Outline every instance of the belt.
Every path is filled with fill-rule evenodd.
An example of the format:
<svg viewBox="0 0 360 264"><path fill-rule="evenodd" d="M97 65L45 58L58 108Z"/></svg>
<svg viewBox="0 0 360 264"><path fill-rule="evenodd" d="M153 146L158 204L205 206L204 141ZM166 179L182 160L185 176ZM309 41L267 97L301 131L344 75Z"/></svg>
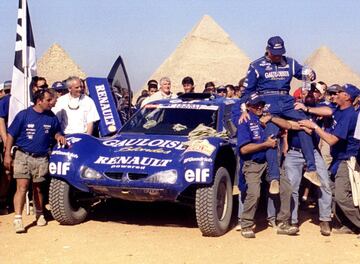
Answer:
<svg viewBox="0 0 360 264"><path fill-rule="evenodd" d="M289 150L297 151L298 152L302 152L302 149L300 148L293 147L289 147Z"/></svg>
<svg viewBox="0 0 360 264"><path fill-rule="evenodd" d="M289 92L284 90L267 90L269 91L263 90L265 91L259 91L258 94L261 95L289 95Z"/></svg>
<svg viewBox="0 0 360 264"><path fill-rule="evenodd" d="M35 158L46 157L49 155L47 154L43 154L31 153L23 150L19 148L17 148L17 151L23 152L22 153Z"/></svg>

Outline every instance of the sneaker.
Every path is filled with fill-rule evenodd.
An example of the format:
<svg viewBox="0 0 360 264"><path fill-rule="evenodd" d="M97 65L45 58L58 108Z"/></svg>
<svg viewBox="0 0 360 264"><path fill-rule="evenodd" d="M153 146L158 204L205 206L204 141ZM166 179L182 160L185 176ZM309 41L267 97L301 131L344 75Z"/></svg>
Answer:
<svg viewBox="0 0 360 264"><path fill-rule="evenodd" d="M280 191L279 186L279 181L277 180L272 180L270 184L269 191L270 194L279 194Z"/></svg>
<svg viewBox="0 0 360 264"><path fill-rule="evenodd" d="M273 228L277 228L276 221L277 220L272 219L270 220L268 220L268 226Z"/></svg>
<svg viewBox="0 0 360 264"><path fill-rule="evenodd" d="M277 234L291 235L295 235L299 232L299 228L296 226L289 225L289 223L287 222L280 222L277 227Z"/></svg>
<svg viewBox="0 0 360 264"><path fill-rule="evenodd" d="M304 177L310 181L310 182L319 187L321 186L321 184L318 173L315 171L307 171L304 173Z"/></svg>
<svg viewBox="0 0 360 264"><path fill-rule="evenodd" d="M14 227L16 233L24 233L25 231L25 229L21 218L17 219L14 219L13 223Z"/></svg>
<svg viewBox="0 0 360 264"><path fill-rule="evenodd" d="M242 227L241 229L241 223L239 219L238 223L235 228L236 231L241 231Z"/></svg>
<svg viewBox="0 0 360 264"><path fill-rule="evenodd" d="M243 228L241 231L241 235L245 238L255 238L255 234L252 228L250 227L246 227L248 228Z"/></svg>
<svg viewBox="0 0 360 264"><path fill-rule="evenodd" d="M324 236L330 236L331 232L331 230L330 225L328 221L321 221L320 224L320 233Z"/></svg>
<svg viewBox="0 0 360 264"><path fill-rule="evenodd" d="M345 225L341 226L341 227L337 229L333 229L333 233L336 234L354 234L354 231L353 231L349 228L346 226Z"/></svg>
<svg viewBox="0 0 360 264"><path fill-rule="evenodd" d="M37 226L44 226L48 223L47 222L45 218L44 215L38 215L36 218L36 222Z"/></svg>

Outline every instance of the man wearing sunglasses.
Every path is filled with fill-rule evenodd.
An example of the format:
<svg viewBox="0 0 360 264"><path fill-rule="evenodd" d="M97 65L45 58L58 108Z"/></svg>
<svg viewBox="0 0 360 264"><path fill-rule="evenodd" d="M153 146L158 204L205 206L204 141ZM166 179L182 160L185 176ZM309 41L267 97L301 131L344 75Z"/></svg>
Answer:
<svg viewBox="0 0 360 264"><path fill-rule="evenodd" d="M57 102L55 106L52 110L56 115L60 121L61 127L65 134L82 133L86 133L90 135L93 133L94 122L98 121L100 118L95 105L94 101L88 96L84 94L84 89L82 86L80 78L75 76L72 76L67 79L65 83L66 87L70 92L58 98Z"/></svg>
<svg viewBox="0 0 360 264"><path fill-rule="evenodd" d="M345 84L338 92L335 99L338 106L333 114L333 123L331 127L328 131L324 130L315 123L309 120L305 120L299 121L299 125L312 129L318 136L326 141L331 147L331 153L333 160L330 166L329 170L333 179L335 179L335 201L337 205L336 214L342 226L336 233L345 233L360 232L360 216L359 203L360 189L357 185L355 171L357 164L356 158L359 152L360 142L357 138L356 129L356 123L358 115L352 104L357 97L360 96L360 91L356 86L349 84Z"/></svg>
<svg viewBox="0 0 360 264"><path fill-rule="evenodd" d="M47 88L34 92L34 105L18 113L9 128L6 143L4 162L4 167L10 171L13 165L13 176L16 180L16 192L14 198L14 208L15 212L14 227L16 233L23 233L25 230L22 220L22 213L25 201L26 193L31 182L33 183L33 194L36 211L36 225L41 226L47 225L43 213L43 196L41 190L41 183L45 181L45 177L48 172L48 154L54 138L59 144L66 145L66 140L62 134L59 122L55 115L51 111L51 103L53 96ZM14 153L11 153L12 149Z"/></svg>

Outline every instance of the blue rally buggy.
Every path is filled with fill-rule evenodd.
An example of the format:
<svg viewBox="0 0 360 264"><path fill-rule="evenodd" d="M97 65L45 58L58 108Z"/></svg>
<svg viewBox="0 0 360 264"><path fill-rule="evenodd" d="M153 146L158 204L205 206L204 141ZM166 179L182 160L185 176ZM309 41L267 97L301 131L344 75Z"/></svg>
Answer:
<svg viewBox="0 0 360 264"><path fill-rule="evenodd" d="M89 205L89 198L117 198L134 201L174 201L195 204L196 219L201 232L206 236L219 236L227 232L232 214L233 200L233 187L237 168L236 130L234 124L238 119L239 100L232 100L208 94L186 94L176 99L160 100L147 105L140 110L112 137L97 138L84 134L74 134L67 137L68 147L54 149L51 154L49 168L51 179L49 194L49 200L53 217L61 224L71 225L83 222L88 215ZM200 123L216 132L227 132L228 137L220 137L216 135L204 135L201 139L189 140L188 136Z"/></svg>

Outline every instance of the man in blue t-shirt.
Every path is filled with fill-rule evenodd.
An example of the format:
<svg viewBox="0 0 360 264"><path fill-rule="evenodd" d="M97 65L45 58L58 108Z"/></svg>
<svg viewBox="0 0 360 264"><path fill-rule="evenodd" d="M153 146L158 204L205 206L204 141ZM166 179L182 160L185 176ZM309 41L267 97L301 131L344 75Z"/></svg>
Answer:
<svg viewBox="0 0 360 264"><path fill-rule="evenodd" d="M33 183L33 194L36 211L37 226L43 226L47 224L43 214L43 197L41 191L41 183L45 180L45 176L48 172L48 155L50 146L54 138L59 144L66 145L66 140L62 134L59 122L56 116L50 111L53 99L53 95L47 90L42 89L35 92L33 97L35 105L19 112L15 117L9 128L6 143L4 162L5 167L10 170L13 162L13 169L17 187L14 199L14 206L15 214L14 225L16 234L25 232L22 220L22 213L25 202L25 198L31 179ZM16 149L13 160L11 149Z"/></svg>
<svg viewBox="0 0 360 264"><path fill-rule="evenodd" d="M242 236L246 238L255 238L255 234L253 230L254 218L259 200L260 196L260 189L261 179L264 173L267 169L266 154L266 150L270 148L276 148L277 144L277 140L272 136L265 137L265 130L259 118L262 116L265 103L255 94L250 96L247 104L249 112L249 120L238 125L238 145L240 149L240 156L243 162L242 171L246 182L247 188L242 211L240 218L241 232ZM291 189L288 181L283 174L280 178L280 194L281 206L277 218L280 222L278 226L277 234L284 234L293 235L298 232L298 228L290 226L288 222L290 215L290 201ZM289 123L282 119L277 117L272 117L271 121L283 128L288 128Z"/></svg>
<svg viewBox="0 0 360 264"><path fill-rule="evenodd" d="M322 129L315 123L309 120L305 120L299 121L299 124L312 129L331 146L331 153L333 160L329 169L332 177L335 177L335 202L342 213L336 214L342 225L338 233L348 233L353 231L360 232L360 210L354 203L354 198L353 191L357 191L353 187L350 180L355 178L351 172L355 170L356 158L360 145L360 141L354 138L354 133L358 114L352 105L353 101L360 95L360 90L356 87L350 84L346 84L338 92L335 99L338 106L333 115L333 123L328 132Z"/></svg>

